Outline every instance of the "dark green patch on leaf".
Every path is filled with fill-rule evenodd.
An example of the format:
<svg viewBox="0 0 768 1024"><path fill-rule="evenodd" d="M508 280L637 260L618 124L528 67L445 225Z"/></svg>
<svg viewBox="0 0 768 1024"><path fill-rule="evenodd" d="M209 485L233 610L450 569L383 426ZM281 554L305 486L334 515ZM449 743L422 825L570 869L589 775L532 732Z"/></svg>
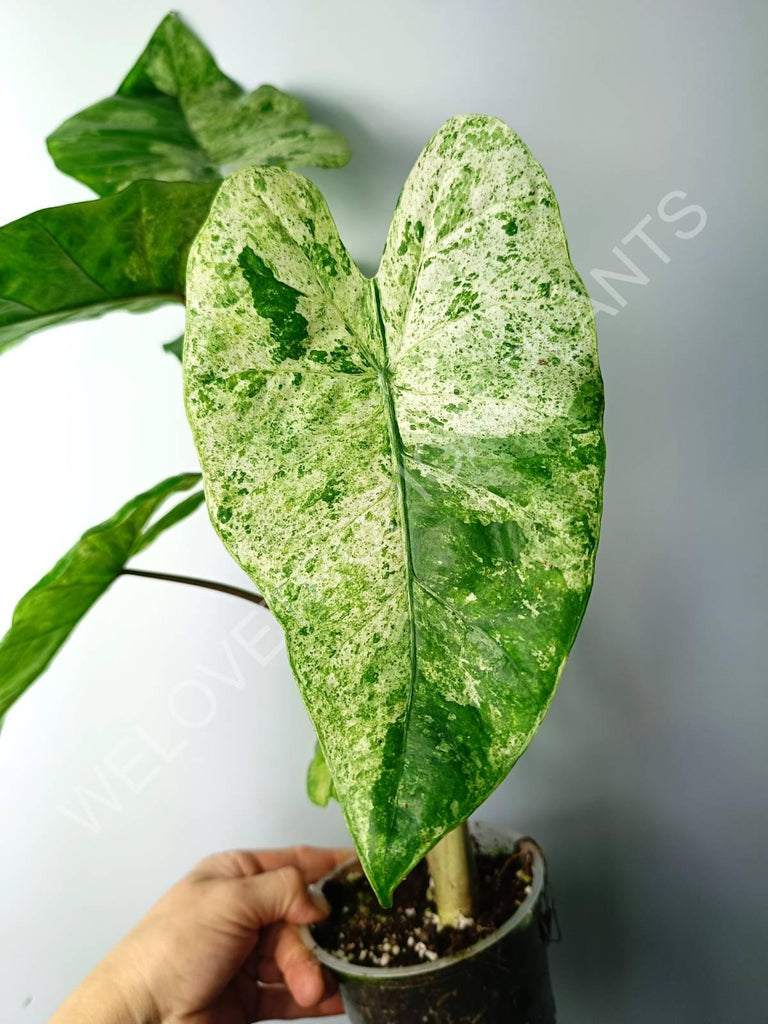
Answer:
<svg viewBox="0 0 768 1024"><path fill-rule="evenodd" d="M272 323L271 336L275 344L275 355L278 360L302 358L308 336L308 321L297 310L298 301L302 293L277 279L265 261L247 246L239 254L238 263L249 285L256 311Z"/></svg>

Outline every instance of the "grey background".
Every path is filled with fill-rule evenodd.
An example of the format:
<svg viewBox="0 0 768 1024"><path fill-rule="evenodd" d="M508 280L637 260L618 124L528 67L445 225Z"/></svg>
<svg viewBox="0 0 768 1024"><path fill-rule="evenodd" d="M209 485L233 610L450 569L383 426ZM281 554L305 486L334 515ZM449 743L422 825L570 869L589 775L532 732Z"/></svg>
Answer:
<svg viewBox="0 0 768 1024"><path fill-rule="evenodd" d="M193 0L182 9L230 74L251 87L268 80L302 95L316 114L349 135L356 156L344 171L315 172L352 254L373 272L401 183L429 135L451 114L476 110L500 115L518 131L547 170L559 197L574 260L595 297L615 305L590 277L592 268L623 269L611 250L619 245L649 277L647 285L617 284L626 304L616 316L598 315L609 455L603 535L592 602L558 696L532 747L480 815L534 833L549 854L565 941L551 951L560 1018L565 1024L766 1021L766 671L766 514L765 192L766 4L757 2L460 2L429 0L372 5L346 0ZM302 788L312 737L282 654L267 656L280 638L235 601L123 580L91 616L51 670L12 712L0 740L0 878L0 1021L43 1021L92 964L170 883L198 858L220 847L343 839L341 815L309 807ZM180 403L178 369L158 346L179 331L178 309L56 329L3 356L0 377L3 501L0 505L0 616L7 622L15 602L84 529L163 476L196 465ZM41 140L60 120L113 89L165 12L165 3L3 2L0 53L1 221L87 194L49 165ZM202 517L143 556L145 565L241 581ZM657 203L675 189L706 210L706 228L688 240L657 215ZM665 264L639 241L621 241L648 214L647 231L671 258ZM222 682L232 650L242 666L243 682ZM256 655L240 641L263 627Z"/></svg>

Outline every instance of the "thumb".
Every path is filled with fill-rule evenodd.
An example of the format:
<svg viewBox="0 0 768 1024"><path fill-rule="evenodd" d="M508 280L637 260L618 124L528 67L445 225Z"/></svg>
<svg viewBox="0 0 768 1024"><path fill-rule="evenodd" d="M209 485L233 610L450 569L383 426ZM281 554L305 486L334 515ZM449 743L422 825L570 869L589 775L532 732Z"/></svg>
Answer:
<svg viewBox="0 0 768 1024"><path fill-rule="evenodd" d="M294 924L309 924L318 922L329 915L331 908L324 896L316 889L308 890L301 871L292 865L239 879L242 912L247 918L250 927L255 928L282 921Z"/></svg>

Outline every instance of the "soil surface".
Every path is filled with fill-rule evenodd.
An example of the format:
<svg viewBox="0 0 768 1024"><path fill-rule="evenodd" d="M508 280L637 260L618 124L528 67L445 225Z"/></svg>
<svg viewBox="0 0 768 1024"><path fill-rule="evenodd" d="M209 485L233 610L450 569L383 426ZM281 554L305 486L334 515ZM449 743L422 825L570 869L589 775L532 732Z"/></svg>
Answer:
<svg viewBox="0 0 768 1024"><path fill-rule="evenodd" d="M362 966L398 967L425 963L466 949L500 927L518 908L530 890L532 879L531 853L518 850L512 853L484 853L475 847L478 882L477 915L457 928L439 924L426 860L421 862L395 891L391 908L383 910L364 875L358 868L341 880L331 879L323 885L323 892L333 908L328 920L312 928L317 943L337 957Z"/></svg>

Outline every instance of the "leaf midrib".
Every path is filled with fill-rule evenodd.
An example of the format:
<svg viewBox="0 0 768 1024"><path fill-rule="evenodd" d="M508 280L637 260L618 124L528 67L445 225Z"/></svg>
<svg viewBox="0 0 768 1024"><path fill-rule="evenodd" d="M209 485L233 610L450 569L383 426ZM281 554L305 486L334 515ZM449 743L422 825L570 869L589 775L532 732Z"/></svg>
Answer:
<svg viewBox="0 0 768 1024"><path fill-rule="evenodd" d="M383 398L398 499L406 576L406 590L409 618L410 679L403 733L402 759L398 773L398 781L390 811L387 832L391 832L398 806L400 790L405 772L405 755L408 739L418 669L414 585L415 576L412 557L412 545L406 496L405 477L404 448L397 421L388 365L388 356L386 332L381 309L378 281L372 278L372 288L384 358L382 366L378 367L377 377Z"/></svg>

